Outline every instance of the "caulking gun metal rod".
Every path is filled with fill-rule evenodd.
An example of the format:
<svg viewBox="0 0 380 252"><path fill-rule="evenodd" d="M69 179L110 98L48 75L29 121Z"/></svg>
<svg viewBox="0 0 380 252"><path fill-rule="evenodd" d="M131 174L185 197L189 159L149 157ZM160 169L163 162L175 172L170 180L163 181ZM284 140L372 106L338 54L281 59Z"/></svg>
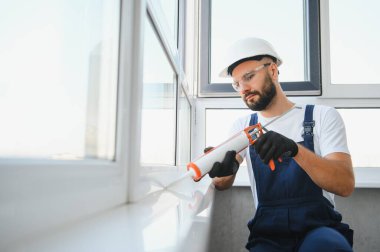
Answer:
<svg viewBox="0 0 380 252"><path fill-rule="evenodd" d="M270 121L263 126L261 126L262 129L267 132L268 130L267 131L266 127L274 122L284 116L291 111L296 108L301 109L301 107L294 105L293 107L279 116ZM250 134L253 135L256 133L257 133L257 129L256 129Z"/></svg>
<svg viewBox="0 0 380 252"><path fill-rule="evenodd" d="M277 120L281 118L291 111L296 108L301 108L297 106L293 106L293 107L279 116L275 118L263 126L261 127L264 128L271 124Z"/></svg>

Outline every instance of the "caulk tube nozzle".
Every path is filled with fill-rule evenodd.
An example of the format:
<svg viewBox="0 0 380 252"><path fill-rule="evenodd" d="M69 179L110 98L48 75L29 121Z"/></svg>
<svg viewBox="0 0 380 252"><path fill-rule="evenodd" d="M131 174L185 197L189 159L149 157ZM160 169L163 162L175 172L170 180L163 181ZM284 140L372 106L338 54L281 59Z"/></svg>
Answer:
<svg viewBox="0 0 380 252"><path fill-rule="evenodd" d="M174 185L175 184L176 184L186 178L190 177L194 177L195 174L193 170L190 170L188 171L180 177L172 182L165 186L164 188L168 188Z"/></svg>
<svg viewBox="0 0 380 252"><path fill-rule="evenodd" d="M237 154L249 145L249 140L245 131L242 131L232 137L223 143L200 157L187 165L187 170L193 170L195 174L193 177L194 180L197 181L199 180L212 169L213 164L216 162L222 162L225 156L228 151L236 151Z"/></svg>

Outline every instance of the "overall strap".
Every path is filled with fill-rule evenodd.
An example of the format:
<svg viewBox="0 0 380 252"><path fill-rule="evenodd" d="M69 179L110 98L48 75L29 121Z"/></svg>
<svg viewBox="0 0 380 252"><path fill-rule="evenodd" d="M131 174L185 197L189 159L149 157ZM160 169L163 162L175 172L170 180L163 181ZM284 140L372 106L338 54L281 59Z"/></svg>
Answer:
<svg viewBox="0 0 380 252"><path fill-rule="evenodd" d="M314 105L306 105L306 107L303 125L304 129L303 138L304 138L305 146L310 150L314 152L313 127L315 126L315 122L313 119L313 115Z"/></svg>
<svg viewBox="0 0 380 252"><path fill-rule="evenodd" d="M313 135L314 137L313 130L314 125L315 127L315 122L313 119L313 115L314 105L306 105L304 120L303 124L304 130L303 136L305 145L308 149L314 152L314 142ZM249 124L250 126L258 123L258 118L257 113L252 113L254 114L251 114L250 122Z"/></svg>
<svg viewBox="0 0 380 252"><path fill-rule="evenodd" d="M251 117L249 125L252 126L250 125L254 125L258 123L258 120L257 113L253 113L252 115L251 113Z"/></svg>

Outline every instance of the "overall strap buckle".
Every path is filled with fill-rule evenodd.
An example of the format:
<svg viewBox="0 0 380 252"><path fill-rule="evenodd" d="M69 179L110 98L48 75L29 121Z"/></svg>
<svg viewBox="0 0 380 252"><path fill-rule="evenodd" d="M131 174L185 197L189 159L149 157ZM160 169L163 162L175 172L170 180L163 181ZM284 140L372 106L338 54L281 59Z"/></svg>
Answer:
<svg viewBox="0 0 380 252"><path fill-rule="evenodd" d="M315 125L315 121L313 120L311 121L304 121L303 124L304 130L304 134L302 135L303 137L306 136L314 136L313 132L313 128Z"/></svg>
<svg viewBox="0 0 380 252"><path fill-rule="evenodd" d="M314 152L314 141L313 137L314 137L313 129L315 125L315 120L313 120L313 115L314 105L306 105L304 120L303 122L304 132L302 135L303 139L304 137L305 147Z"/></svg>

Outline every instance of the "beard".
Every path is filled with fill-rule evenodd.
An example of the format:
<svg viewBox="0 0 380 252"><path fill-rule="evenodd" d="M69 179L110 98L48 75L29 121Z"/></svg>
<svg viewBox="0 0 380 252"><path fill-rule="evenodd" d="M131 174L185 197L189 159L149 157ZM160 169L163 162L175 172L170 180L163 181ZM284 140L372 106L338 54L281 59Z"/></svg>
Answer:
<svg viewBox="0 0 380 252"><path fill-rule="evenodd" d="M249 108L254 111L261 111L265 109L271 102L276 95L277 93L275 85L271 79L267 76L266 75L264 89L260 92L256 91L250 92L244 95L244 101ZM252 94L254 95L258 95L258 100L255 102L250 102L246 100L246 96L247 97Z"/></svg>

